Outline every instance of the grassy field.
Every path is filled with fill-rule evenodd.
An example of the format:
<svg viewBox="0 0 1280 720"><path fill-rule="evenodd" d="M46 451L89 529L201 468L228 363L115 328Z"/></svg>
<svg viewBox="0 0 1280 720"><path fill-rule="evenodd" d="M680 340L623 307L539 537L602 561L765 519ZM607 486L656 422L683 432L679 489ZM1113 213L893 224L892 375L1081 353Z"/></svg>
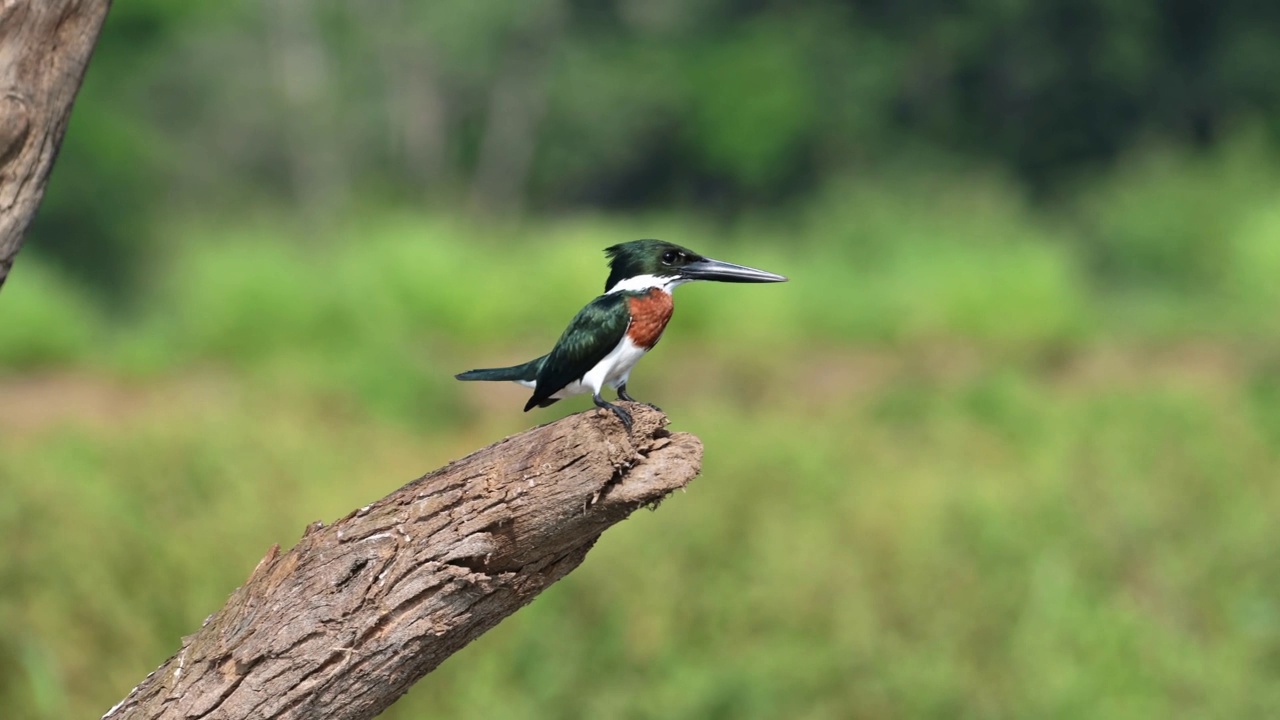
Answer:
<svg viewBox="0 0 1280 720"><path fill-rule="evenodd" d="M390 718L768 718L1260 717L1280 714L1280 282L1280 219L1270 186L1226 158L1174 173L1157 157L1081 200L1085 222L1027 209L996 182L833 188L804 215L717 226L674 217L569 219L508 229L435 218L371 213L317 233L274 219L172 223L148 285L128 307L105 309L35 257L24 254L0 301L0 699L6 718L97 717L163 660L243 580L272 543L291 546L309 521L331 520L468 451L586 404L581 400L525 416L518 387L456 384L452 372L539 354L604 279L602 246L633 237L664 236L713 255L791 275L788 285L682 287L675 319L659 351L638 368L630 388L706 442L704 473L687 492L607 533L581 569L428 677L386 715ZM1212 211L1182 201L1209 192Z"/></svg>

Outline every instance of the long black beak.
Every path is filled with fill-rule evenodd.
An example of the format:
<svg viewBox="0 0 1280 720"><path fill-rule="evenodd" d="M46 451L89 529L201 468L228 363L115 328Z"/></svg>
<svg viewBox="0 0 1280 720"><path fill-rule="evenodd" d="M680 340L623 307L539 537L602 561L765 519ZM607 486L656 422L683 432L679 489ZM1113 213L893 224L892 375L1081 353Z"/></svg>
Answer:
<svg viewBox="0 0 1280 720"><path fill-rule="evenodd" d="M708 258L704 258L683 266L680 270L680 276L692 280L705 280L725 282L754 283L786 282L787 278L781 275L757 269Z"/></svg>

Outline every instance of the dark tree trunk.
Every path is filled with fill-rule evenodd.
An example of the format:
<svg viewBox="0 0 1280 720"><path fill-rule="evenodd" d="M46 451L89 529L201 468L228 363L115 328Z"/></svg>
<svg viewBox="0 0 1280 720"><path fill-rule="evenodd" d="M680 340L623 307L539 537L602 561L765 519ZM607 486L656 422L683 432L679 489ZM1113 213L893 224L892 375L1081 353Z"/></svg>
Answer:
<svg viewBox="0 0 1280 720"><path fill-rule="evenodd" d="M107 0L4 0L0 2L0 284L2 288L42 198L48 177L66 128L72 105L111 2Z"/></svg>

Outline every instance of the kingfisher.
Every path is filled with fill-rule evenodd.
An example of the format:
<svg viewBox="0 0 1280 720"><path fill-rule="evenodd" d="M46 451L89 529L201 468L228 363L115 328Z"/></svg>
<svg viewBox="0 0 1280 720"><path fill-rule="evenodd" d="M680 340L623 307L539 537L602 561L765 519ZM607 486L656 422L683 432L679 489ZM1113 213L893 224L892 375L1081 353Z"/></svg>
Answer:
<svg viewBox="0 0 1280 720"><path fill-rule="evenodd" d="M673 313L672 289L687 282L701 280L744 283L786 282L786 276L709 258L673 243L650 238L613 245L604 251L611 265L604 292L575 315L549 354L512 367L469 370L454 376L463 381L511 381L534 390L523 410L549 406L566 397L591 392L595 405L612 412L630 433L632 416L623 408L601 397L605 386L615 390L619 401L635 402L626 389L632 368L660 339Z"/></svg>

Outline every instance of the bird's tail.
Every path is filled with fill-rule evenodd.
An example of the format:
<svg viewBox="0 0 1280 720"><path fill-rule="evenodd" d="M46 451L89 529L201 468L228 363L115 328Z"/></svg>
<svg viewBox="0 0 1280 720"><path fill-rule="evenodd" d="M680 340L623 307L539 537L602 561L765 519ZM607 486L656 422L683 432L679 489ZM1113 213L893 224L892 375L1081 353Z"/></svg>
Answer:
<svg viewBox="0 0 1280 720"><path fill-rule="evenodd" d="M456 379L464 381L531 381L535 380L547 356L543 356L522 364L504 368L476 369L457 374Z"/></svg>

